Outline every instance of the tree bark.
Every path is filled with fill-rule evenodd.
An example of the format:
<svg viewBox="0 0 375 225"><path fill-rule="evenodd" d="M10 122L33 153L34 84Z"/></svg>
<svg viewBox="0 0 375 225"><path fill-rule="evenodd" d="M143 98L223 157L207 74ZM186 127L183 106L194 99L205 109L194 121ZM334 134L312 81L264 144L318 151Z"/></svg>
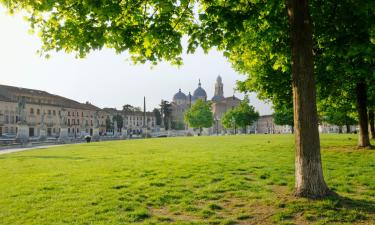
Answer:
<svg viewBox="0 0 375 225"><path fill-rule="evenodd" d="M340 134L344 133L342 131L342 126L339 126L339 134Z"/></svg>
<svg viewBox="0 0 375 225"><path fill-rule="evenodd" d="M312 36L312 22L309 12L307 0L287 0L288 12L291 31L292 51L292 80L293 92L294 114L295 142L295 196L304 197L315 199L324 197L331 193L324 181L320 151L320 144L318 128L318 120L316 102L316 95L315 80L313 70L313 56L312 49L313 45Z"/></svg>
<svg viewBox="0 0 375 225"><path fill-rule="evenodd" d="M359 117L359 130L358 143L358 147L370 147L369 133L368 128L367 105L367 89L365 81L361 81L356 84L357 108L358 113Z"/></svg>
<svg viewBox="0 0 375 225"><path fill-rule="evenodd" d="M375 134L374 119L374 109L370 109L368 114L369 116L369 121L370 129L371 139L375 139Z"/></svg>

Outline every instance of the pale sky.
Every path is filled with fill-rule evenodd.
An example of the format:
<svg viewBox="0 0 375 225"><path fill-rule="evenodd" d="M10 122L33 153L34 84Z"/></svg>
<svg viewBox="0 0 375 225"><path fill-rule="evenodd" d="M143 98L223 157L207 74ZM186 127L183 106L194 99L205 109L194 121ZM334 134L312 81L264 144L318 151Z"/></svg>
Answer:
<svg viewBox="0 0 375 225"><path fill-rule="evenodd" d="M44 90L48 92L70 98L80 102L88 101L99 107L115 107L120 110L124 104L143 106L143 96L146 96L147 104L147 110L151 110L160 104L161 99L170 101L179 88L186 94L195 90L200 79L209 99L213 97L216 78L220 73L223 79L225 96L232 96L236 80L242 80L246 77L235 72L220 52L212 51L208 54L198 51L193 55L183 55L184 65L179 68L166 62L151 68L149 64L141 65L134 65L129 62L126 54L118 55L109 49L94 52L83 59L76 59L74 55L62 53L52 53L50 60L39 57L36 53L40 46L40 41L37 36L28 34L28 25L20 15L13 16L6 14L4 9L0 5L0 83L2 84L34 89ZM251 103L261 115L272 113L271 106L257 99L255 94L250 94ZM242 98L244 94L236 92L236 96Z"/></svg>

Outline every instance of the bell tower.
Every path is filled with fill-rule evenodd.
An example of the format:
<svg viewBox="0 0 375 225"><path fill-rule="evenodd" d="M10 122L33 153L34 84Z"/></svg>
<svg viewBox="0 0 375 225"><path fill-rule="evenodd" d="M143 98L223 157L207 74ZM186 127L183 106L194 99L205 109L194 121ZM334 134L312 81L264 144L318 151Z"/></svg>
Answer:
<svg viewBox="0 0 375 225"><path fill-rule="evenodd" d="M215 86L215 91L214 96L217 97L224 97L223 89L223 85L221 76L219 75L217 78Z"/></svg>

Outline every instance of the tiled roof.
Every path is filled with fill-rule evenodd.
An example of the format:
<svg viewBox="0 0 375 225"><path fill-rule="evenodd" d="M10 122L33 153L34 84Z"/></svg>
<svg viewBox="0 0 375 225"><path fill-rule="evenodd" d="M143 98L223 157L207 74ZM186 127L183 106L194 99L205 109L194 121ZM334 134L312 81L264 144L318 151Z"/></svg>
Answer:
<svg viewBox="0 0 375 225"><path fill-rule="evenodd" d="M32 89L17 87L5 85L0 85L0 100L8 101L17 102L17 96L22 96L34 98L48 98L54 101L50 103L41 103L30 101L27 98L26 101L27 103L36 104L41 104L58 106L68 108L80 109L91 110L99 110L101 109L89 103L80 103L71 99L66 98L58 95L54 95L44 91Z"/></svg>

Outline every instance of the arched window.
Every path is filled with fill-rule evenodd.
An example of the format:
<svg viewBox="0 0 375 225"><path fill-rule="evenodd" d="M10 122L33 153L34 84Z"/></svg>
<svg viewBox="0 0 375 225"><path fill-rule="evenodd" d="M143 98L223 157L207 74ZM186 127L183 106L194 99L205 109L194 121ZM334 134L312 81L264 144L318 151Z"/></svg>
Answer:
<svg viewBox="0 0 375 225"><path fill-rule="evenodd" d="M34 109L32 108L30 108L30 114L34 115L32 114L34 114Z"/></svg>

